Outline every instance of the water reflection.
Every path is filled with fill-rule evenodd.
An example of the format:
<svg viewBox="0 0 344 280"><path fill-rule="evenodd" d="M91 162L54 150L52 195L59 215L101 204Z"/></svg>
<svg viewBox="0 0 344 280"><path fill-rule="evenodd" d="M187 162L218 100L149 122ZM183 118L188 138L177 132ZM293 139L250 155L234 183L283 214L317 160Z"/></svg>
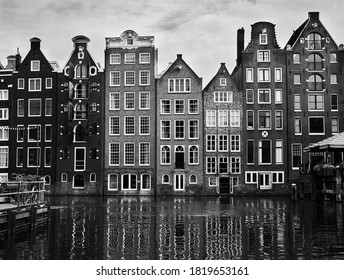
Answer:
<svg viewBox="0 0 344 280"><path fill-rule="evenodd" d="M312 201L308 200L293 202L288 198L243 198L163 197L159 198L149 197L49 197L52 208L50 224L31 232L0 240L0 258L7 259L137 259L256 259L344 259L343 207L342 203Z"/></svg>

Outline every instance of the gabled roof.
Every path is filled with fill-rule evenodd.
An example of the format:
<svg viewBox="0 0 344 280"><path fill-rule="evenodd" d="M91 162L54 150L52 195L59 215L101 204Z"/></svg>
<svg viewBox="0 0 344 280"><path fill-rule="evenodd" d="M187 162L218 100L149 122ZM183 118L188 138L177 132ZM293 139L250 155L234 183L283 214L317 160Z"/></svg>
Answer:
<svg viewBox="0 0 344 280"><path fill-rule="evenodd" d="M342 132L338 134L323 140L309 146L305 148L304 149L305 152L308 152L312 150L316 150L321 149L319 150L332 149L344 149L344 132Z"/></svg>
<svg viewBox="0 0 344 280"><path fill-rule="evenodd" d="M206 86L206 87L202 90L207 91L210 86L216 78L218 75L223 74L228 74L229 78L230 76L230 74L226 66L225 67L225 63L221 63L221 65L217 73L216 74Z"/></svg>
<svg viewBox="0 0 344 280"><path fill-rule="evenodd" d="M291 37L287 43L288 46L289 44L292 48L293 46L298 39L302 33L306 26L309 21L309 19L308 19L295 31L294 32Z"/></svg>

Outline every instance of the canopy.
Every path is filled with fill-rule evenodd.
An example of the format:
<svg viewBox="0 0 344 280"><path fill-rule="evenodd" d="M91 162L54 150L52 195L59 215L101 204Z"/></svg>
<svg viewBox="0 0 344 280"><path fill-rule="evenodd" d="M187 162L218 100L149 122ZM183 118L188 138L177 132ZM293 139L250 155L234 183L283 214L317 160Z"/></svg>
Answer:
<svg viewBox="0 0 344 280"><path fill-rule="evenodd" d="M333 136L318 142L319 143L312 144L304 149L304 152L308 152L312 150L316 150L318 149L322 150L329 149L344 149L344 132L342 132Z"/></svg>

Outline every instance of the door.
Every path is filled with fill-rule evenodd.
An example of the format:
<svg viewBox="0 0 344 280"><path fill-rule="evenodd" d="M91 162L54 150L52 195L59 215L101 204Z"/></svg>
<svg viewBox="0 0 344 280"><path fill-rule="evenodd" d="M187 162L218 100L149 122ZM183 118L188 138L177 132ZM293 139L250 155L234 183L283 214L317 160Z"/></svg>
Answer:
<svg viewBox="0 0 344 280"><path fill-rule="evenodd" d="M184 169L184 147L182 146L177 146L175 152L175 169Z"/></svg>
<svg viewBox="0 0 344 280"><path fill-rule="evenodd" d="M259 189L263 189L261 190L268 189L272 189L271 173L269 172L265 172L263 173L259 173L259 180L258 185L259 183Z"/></svg>
<svg viewBox="0 0 344 280"><path fill-rule="evenodd" d="M222 194L229 194L230 192L230 178L226 177L220 177L219 180L219 193Z"/></svg>
<svg viewBox="0 0 344 280"><path fill-rule="evenodd" d="M185 174L175 174L174 177L174 189L177 191L184 191L185 187Z"/></svg>

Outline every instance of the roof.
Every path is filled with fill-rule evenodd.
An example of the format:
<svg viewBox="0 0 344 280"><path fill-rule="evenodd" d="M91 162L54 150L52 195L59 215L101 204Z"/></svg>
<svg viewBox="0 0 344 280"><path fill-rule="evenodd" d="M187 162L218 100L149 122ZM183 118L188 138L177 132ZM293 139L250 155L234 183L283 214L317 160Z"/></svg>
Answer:
<svg viewBox="0 0 344 280"><path fill-rule="evenodd" d="M291 37L287 43L287 47L289 44L292 48L293 46L298 39L301 34L303 31L305 27L309 21L309 19L308 19L295 31L294 32Z"/></svg>
<svg viewBox="0 0 344 280"><path fill-rule="evenodd" d="M344 149L344 132L342 132L338 134L323 140L317 143L311 145L305 148L304 149L305 152L310 152L308 151L320 149L322 150L327 149Z"/></svg>

